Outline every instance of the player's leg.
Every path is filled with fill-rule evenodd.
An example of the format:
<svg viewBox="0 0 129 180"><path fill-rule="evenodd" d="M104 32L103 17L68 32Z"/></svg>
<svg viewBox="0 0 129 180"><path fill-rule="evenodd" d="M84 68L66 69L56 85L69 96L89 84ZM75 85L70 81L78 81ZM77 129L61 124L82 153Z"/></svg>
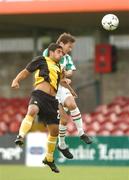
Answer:
<svg viewBox="0 0 129 180"><path fill-rule="evenodd" d="M61 104L59 104L60 119L59 130L59 139L58 144L60 148L65 149L67 146L65 142L65 137L67 129L67 122L69 118L67 114L65 112Z"/></svg>
<svg viewBox="0 0 129 180"><path fill-rule="evenodd" d="M33 104L29 105L28 108L27 113L22 122L19 130L19 133L15 141L16 146L17 145L20 145L20 147L23 143L24 138L28 132L29 132L31 128L36 115L37 115L37 114L39 110L38 106Z"/></svg>
<svg viewBox="0 0 129 180"><path fill-rule="evenodd" d="M65 112L63 108L63 106L64 100L67 94L66 90L67 89L62 86L60 84L58 90L56 97L58 99L59 103L60 120L59 129L59 135L58 140L59 138L58 145L59 149L66 149L67 147L66 143L65 142L65 138L67 129L67 125L68 119L69 119L67 114Z"/></svg>
<svg viewBox="0 0 129 180"><path fill-rule="evenodd" d="M59 105L60 119L59 129L58 144L58 149L66 158L71 159L73 158L73 156L69 150L68 146L66 144L65 139L67 128L67 123L69 119L69 118L65 111L64 110L64 109L61 104Z"/></svg>
<svg viewBox="0 0 129 180"><path fill-rule="evenodd" d="M75 124L78 131L78 135L80 136L81 140L83 140L85 143L90 144L92 143L92 141L90 137L84 132L82 118L80 111L76 104L74 97L72 95L67 97L66 98L64 102L64 106L68 108L70 112L72 118Z"/></svg>
<svg viewBox="0 0 129 180"><path fill-rule="evenodd" d="M41 112L43 113L38 115L44 115L41 117L43 117L48 129L49 135L48 134L46 153L45 157L43 161L44 164L48 165L51 169L53 171L56 173L59 173L59 170L56 165L54 161L54 153L57 141L59 130L59 116L58 99L57 101L54 97L47 94L44 94L44 99L42 99L42 107ZM46 106L47 103L47 108Z"/></svg>
<svg viewBox="0 0 129 180"><path fill-rule="evenodd" d="M65 107L67 107L70 112L70 113L75 124L78 131L79 136L82 136L84 133L82 119L81 114L77 106L74 98L71 93L67 88L63 87L62 86L59 90L59 93L57 93L58 98L60 103ZM65 129L67 128L65 123ZM60 132L59 135L60 137ZM60 130L60 127L59 128Z"/></svg>
<svg viewBox="0 0 129 180"><path fill-rule="evenodd" d="M38 114L39 110L39 103L40 97L39 99L38 95L36 91L33 91L31 95L31 97L28 108L27 113L21 124L19 131L19 133L15 141L15 144L18 145L22 145L23 143L24 138L31 128L34 121L36 115Z"/></svg>
<svg viewBox="0 0 129 180"><path fill-rule="evenodd" d="M55 150L57 140L58 136L59 125L55 124L51 124L47 126L48 128L49 133L47 141L47 149L45 157L43 161L43 163L48 165L51 169L53 171L57 173L59 173L59 170L55 164L53 155Z"/></svg>

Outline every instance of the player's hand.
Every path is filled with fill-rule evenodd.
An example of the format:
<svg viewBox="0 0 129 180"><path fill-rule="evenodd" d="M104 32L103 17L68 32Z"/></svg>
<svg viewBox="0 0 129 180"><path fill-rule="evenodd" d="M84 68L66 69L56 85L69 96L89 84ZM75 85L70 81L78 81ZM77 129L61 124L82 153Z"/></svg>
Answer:
<svg viewBox="0 0 129 180"><path fill-rule="evenodd" d="M69 71L65 71L64 73L66 78L67 77L71 77L72 75L72 71L70 70Z"/></svg>
<svg viewBox="0 0 129 180"><path fill-rule="evenodd" d="M19 85L18 81L13 80L13 81L11 85L12 88L15 89L19 89L20 86Z"/></svg>
<svg viewBox="0 0 129 180"><path fill-rule="evenodd" d="M60 81L63 83L70 84L71 83L71 79L65 78L64 78Z"/></svg>
<svg viewBox="0 0 129 180"><path fill-rule="evenodd" d="M71 79L65 78L64 77L64 81L66 84L70 84L71 83Z"/></svg>

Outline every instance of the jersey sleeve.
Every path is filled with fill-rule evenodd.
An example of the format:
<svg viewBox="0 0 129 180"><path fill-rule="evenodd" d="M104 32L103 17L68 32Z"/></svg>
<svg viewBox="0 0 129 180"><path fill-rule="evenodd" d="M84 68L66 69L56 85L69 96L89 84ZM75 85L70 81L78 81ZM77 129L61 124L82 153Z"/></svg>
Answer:
<svg viewBox="0 0 129 180"><path fill-rule="evenodd" d="M71 56L69 55L66 56L67 59L66 70L76 70L76 68L74 64Z"/></svg>
<svg viewBox="0 0 129 180"><path fill-rule="evenodd" d="M43 57L42 56L38 56L34 58L31 62L27 64L26 69L31 73L32 73L38 69L40 69L40 66L43 65Z"/></svg>
<svg viewBox="0 0 129 180"><path fill-rule="evenodd" d="M44 57L48 57L48 48L43 51L43 55Z"/></svg>

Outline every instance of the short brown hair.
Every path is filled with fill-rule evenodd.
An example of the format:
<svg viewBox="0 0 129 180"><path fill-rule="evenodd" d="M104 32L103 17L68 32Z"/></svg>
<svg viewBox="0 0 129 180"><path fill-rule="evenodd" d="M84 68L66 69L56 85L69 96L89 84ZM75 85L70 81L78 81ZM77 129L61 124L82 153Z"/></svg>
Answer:
<svg viewBox="0 0 129 180"><path fill-rule="evenodd" d="M62 49L62 48L59 44L55 43L51 43L48 47L48 53L49 55L50 51L54 51L53 52L57 49Z"/></svg>
<svg viewBox="0 0 129 180"><path fill-rule="evenodd" d="M58 45L61 41L62 42L65 44L67 44L69 42L74 43L75 41L75 37L73 36L69 33L65 33L61 34L57 40Z"/></svg>

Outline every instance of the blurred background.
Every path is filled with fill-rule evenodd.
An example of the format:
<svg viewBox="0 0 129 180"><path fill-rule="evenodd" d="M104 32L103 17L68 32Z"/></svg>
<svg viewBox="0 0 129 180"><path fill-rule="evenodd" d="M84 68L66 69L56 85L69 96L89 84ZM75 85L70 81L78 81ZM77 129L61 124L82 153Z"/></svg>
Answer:
<svg viewBox="0 0 129 180"><path fill-rule="evenodd" d="M44 176L46 180L50 178L63 180L72 176L75 180L79 179L83 176L90 180L94 179L99 180L129 180L129 87L129 82L128 78L129 74L129 1L125 0L109 0L106 2L102 0L95 0L93 1L83 0L0 0L0 170L0 179L7 179L7 170L10 174L10 179L17 180L28 178L40 180ZM87 133L93 137L94 141L93 145L86 145L81 142L77 136L77 132L70 116L69 119L67 136L67 140L75 159L70 161L64 158L56 151L56 160L62 170L62 174L57 177L51 173L48 169L40 167L45 148L42 144L45 140L47 131L42 125L35 122L30 133L27 138L25 146L21 149L15 147L14 142L17 133L22 120L26 112L30 94L32 90L33 76L21 83L21 89L17 91L12 90L10 86L13 79L19 71L23 69L28 62L36 55L40 55L50 42L56 41L59 35L64 32L68 32L76 37L76 43L71 54L77 69L73 76L73 80L72 85L76 91L79 97L76 101L82 113L84 128ZM107 31L102 28L101 21L104 15L109 13L114 13L119 19L120 23L118 28L113 31ZM39 166L39 168L33 169L33 176L31 169L26 168L26 166ZM19 171L28 172L19 176ZM69 177L67 172L73 172L73 175ZM103 166L103 172L98 166ZM119 168L114 168L115 165Z"/></svg>

